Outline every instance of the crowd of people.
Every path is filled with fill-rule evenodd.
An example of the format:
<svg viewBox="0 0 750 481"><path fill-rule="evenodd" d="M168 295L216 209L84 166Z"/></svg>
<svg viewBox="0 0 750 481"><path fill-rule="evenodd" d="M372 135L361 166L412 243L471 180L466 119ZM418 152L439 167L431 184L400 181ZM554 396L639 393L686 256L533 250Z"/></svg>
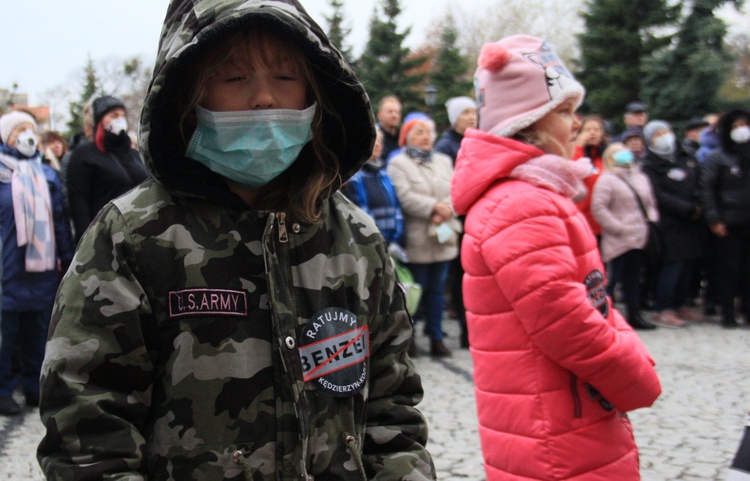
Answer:
<svg viewBox="0 0 750 481"><path fill-rule="evenodd" d="M601 255L607 267L607 293L625 306L627 320L635 329L680 328L719 313L724 328L740 327L739 317L745 315L744 306L750 304L750 270L747 263L750 256L744 241L750 220L750 160L743 136L750 113L741 109L689 121L683 127L681 141L669 121L649 119L646 105L637 101L627 104L623 118L625 130L614 135L609 122L597 114L580 117L571 159L591 162L591 172L582 179L586 192L574 201L596 237ZM434 145L427 138L436 139L435 123L420 111L409 114L401 126L399 99L388 95L380 104L378 138L402 138L389 152L379 146L378 165L381 182L401 185L387 199L379 194L366 202L387 203L389 215L380 210L378 225L401 223L403 218L422 217L423 225L399 230L399 238L386 237L389 243L396 243L414 252L420 264L439 243L429 241L436 228L447 220L436 213L442 206L440 183L450 177L466 128L477 128L477 102L469 97L455 97L445 103L451 125ZM459 253L449 250L445 252L459 269L447 271L449 288L441 287L453 315L465 326L464 308L460 286L463 275ZM429 136L424 134L421 147L407 145L407 152L396 156L416 121L420 119L420 133L432 129ZM426 319L425 333L433 333L437 303L434 297L427 315L428 300L415 315L416 320ZM649 255L646 248L651 224L655 224L661 248L657 255ZM441 269L427 276L426 292L431 292L443 277ZM431 197L421 197L425 203L415 212L414 201L422 186L431 189ZM463 236L462 217L455 217L451 229L459 240ZM432 154L448 154L452 161L450 170L441 167L447 165L440 155L434 163ZM361 195L348 194L359 207L370 208ZM405 165L428 171L404 173L404 157L411 160ZM434 346L440 346L441 334L429 334ZM441 347L435 347L432 355L450 355ZM392 158L401 159L392 167L388 166ZM652 316L641 315L643 310L654 311ZM469 346L462 338L461 347ZM420 267L409 265L416 272Z"/></svg>
<svg viewBox="0 0 750 481"><path fill-rule="evenodd" d="M450 98L445 104L450 125L439 135L434 120L421 111L403 116L400 99L389 94L374 108L352 68L296 2L230 0L203 8L185 0L171 0L157 62L140 121L140 150L135 150L121 99L100 94L85 105L83 140L69 143L57 132L39 132L36 118L19 108L0 116L0 222L3 262L0 355L0 415L23 412L13 393L19 388L27 407L39 407L47 431L37 454L46 477L57 479L121 477L228 479L435 479L435 467L426 448L427 423L415 406L425 393L412 359L421 355L414 338L421 322L431 357L450 357L442 321L453 316L461 325L459 347L471 349L481 441L488 479L596 479L638 479L638 453L625 412L651 405L662 391L653 362L634 330L685 326L718 312L726 329L748 323L750 304L750 111L738 109L682 125L682 140L668 120L649 120L647 107L637 100L625 106L623 133L616 134L602 116L577 113L586 92L544 40L520 34L482 46L475 75L475 95ZM409 311L393 258L397 258L421 287L420 303Z"/></svg>
<svg viewBox="0 0 750 481"><path fill-rule="evenodd" d="M118 98L104 95L91 99L85 110L86 140L71 149L69 143L56 131L39 131L37 120L23 109L11 110L0 117L0 228L2 232L2 306L0 354L0 414L11 415L22 413L22 408L11 394L21 384L26 406L38 407L40 397L39 378L54 299L60 279L71 264L76 243L99 211L106 203L131 189L147 178L148 174L137 151L132 148L125 118L125 106Z"/></svg>

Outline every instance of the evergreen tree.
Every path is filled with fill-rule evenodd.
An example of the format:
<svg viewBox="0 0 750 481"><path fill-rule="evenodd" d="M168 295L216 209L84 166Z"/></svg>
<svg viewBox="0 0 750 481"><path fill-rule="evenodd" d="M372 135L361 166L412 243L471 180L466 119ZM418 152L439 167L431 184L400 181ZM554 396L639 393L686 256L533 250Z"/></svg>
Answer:
<svg viewBox="0 0 750 481"><path fill-rule="evenodd" d="M411 56L409 50L403 44L411 29L408 28L398 33L396 19L401 14L400 0L383 0L381 6L383 13L382 20L378 14L378 8L374 9L370 24L370 35L364 50L358 61L359 73L374 104L387 95L395 95L402 101L404 113L414 110L423 110L422 91L426 74L414 71L428 60L422 56Z"/></svg>
<svg viewBox="0 0 750 481"><path fill-rule="evenodd" d="M717 110L719 111L728 110L734 106L744 104L750 108L750 34L740 34L728 40L727 45L729 51L736 60L724 84L720 90L718 96L720 97L722 104Z"/></svg>
<svg viewBox="0 0 750 481"><path fill-rule="evenodd" d="M645 63L642 93L645 101L649 104L652 118L664 118L678 125L692 117L701 116L717 110L717 94L732 68L733 60L732 55L725 50L724 38L727 33L727 25L714 15L714 11L730 0L693 0L691 12L684 20L676 37L677 43Z"/></svg>
<svg viewBox="0 0 750 481"><path fill-rule="evenodd" d="M657 51L667 46L672 41L669 35L657 36L656 31L663 31L677 22L680 5L672 5L666 0L587 0L583 14L584 32L579 37L581 51L579 79L587 89L585 110L602 115L619 123L625 106L628 102L640 99L643 61Z"/></svg>
<svg viewBox="0 0 750 481"><path fill-rule="evenodd" d="M338 48L344 57L349 63L353 64L354 59L352 54L351 47L347 45L345 40L349 35L352 29L345 25L345 20L343 8L343 0L329 0L329 4L333 11L332 16L325 16L328 26L328 30L327 34L332 43Z"/></svg>
<svg viewBox="0 0 750 481"><path fill-rule="evenodd" d="M442 30L440 37L440 42L431 72L431 83L438 89L438 100L435 112L435 120L438 125L448 125L448 119L445 109L441 108L448 99L458 96L469 96L473 98L473 76L472 63L461 51L457 45L458 33L453 16L449 16Z"/></svg>
<svg viewBox="0 0 750 481"><path fill-rule="evenodd" d="M89 55L86 66L84 68L84 78L83 89L78 101L74 102L69 102L69 112L70 118L67 124L68 131L67 136L69 137L84 131L83 110L84 106L89 99L100 90L99 81L93 61Z"/></svg>

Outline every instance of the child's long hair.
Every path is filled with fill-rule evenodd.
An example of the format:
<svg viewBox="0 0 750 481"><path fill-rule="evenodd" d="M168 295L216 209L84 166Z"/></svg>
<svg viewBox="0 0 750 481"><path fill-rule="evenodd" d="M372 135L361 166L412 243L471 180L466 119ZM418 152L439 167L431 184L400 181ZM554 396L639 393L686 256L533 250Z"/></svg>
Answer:
<svg viewBox="0 0 750 481"><path fill-rule="evenodd" d="M248 29L240 30L204 53L194 70L195 76L187 81L177 104L182 106L180 118L180 131L184 145L188 144L196 125L194 109L205 98L207 81L220 65L228 61L233 54L238 53L242 62L264 65L273 65L287 61L296 68L307 82L307 92L308 106L317 101L318 106L312 125L313 138L304 148L292 166L268 184L258 189L258 199L252 208L268 210L283 210L294 220L310 223L315 222L319 216L320 201L333 193L341 183L340 159L324 142L323 115L327 116L340 123L340 118L322 94L315 72L315 67L304 55L300 48L287 38L283 37L268 27L255 25ZM287 53L286 58L273 58L268 54L271 43L281 46Z"/></svg>
<svg viewBox="0 0 750 481"><path fill-rule="evenodd" d="M538 129L535 124L520 131L513 136L513 138L532 145L546 152L545 153L557 155L563 157L569 157L569 153L567 148L546 132ZM550 144L554 146L554 149L545 148L544 146Z"/></svg>

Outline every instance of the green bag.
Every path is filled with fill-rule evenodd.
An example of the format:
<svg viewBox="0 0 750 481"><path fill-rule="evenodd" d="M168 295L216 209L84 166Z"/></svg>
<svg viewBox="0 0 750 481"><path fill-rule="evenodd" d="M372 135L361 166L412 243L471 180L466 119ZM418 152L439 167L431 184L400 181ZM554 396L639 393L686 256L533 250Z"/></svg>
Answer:
<svg viewBox="0 0 750 481"><path fill-rule="evenodd" d="M410 315L414 315L418 309L422 294L422 286L414 281L413 275L407 266L406 266L395 258L392 258L399 282L404 287L406 298L406 308Z"/></svg>

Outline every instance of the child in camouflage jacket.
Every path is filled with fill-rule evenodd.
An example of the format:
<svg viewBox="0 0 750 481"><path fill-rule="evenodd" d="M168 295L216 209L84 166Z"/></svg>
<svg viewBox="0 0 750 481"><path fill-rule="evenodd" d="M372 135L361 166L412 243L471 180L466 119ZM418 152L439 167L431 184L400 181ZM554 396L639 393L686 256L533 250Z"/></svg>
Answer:
<svg viewBox="0 0 750 481"><path fill-rule="evenodd" d="M406 353L413 330L385 243L373 221L338 192L339 185L368 159L374 139L374 121L367 96L349 65L295 0L173 0L168 8L157 63L141 117L141 151L154 177L105 206L84 236L57 296L43 370L41 412L47 431L37 454L48 479L353 480L431 480L436 474L426 447L427 422L415 407L423 395L420 379Z"/></svg>

